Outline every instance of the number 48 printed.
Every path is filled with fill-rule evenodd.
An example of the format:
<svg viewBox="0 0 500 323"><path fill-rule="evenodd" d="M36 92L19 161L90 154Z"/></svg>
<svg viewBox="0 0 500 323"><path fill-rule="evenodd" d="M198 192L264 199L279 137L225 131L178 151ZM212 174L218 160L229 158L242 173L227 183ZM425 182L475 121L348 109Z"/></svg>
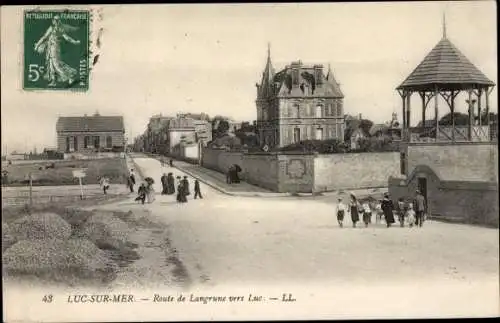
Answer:
<svg viewBox="0 0 500 323"><path fill-rule="evenodd" d="M33 82L37 82L43 74L44 74L45 70L44 66L40 66L36 64L29 64L28 73L28 77L29 81Z"/></svg>
<svg viewBox="0 0 500 323"><path fill-rule="evenodd" d="M43 302L47 303L51 303L53 300L53 295L51 294L47 294L49 295L44 295L42 299Z"/></svg>

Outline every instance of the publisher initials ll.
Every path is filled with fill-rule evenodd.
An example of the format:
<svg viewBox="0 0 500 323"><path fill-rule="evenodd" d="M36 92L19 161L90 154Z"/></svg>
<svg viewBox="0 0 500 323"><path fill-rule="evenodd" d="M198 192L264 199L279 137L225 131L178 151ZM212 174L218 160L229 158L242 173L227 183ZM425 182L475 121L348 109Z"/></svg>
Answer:
<svg viewBox="0 0 500 323"><path fill-rule="evenodd" d="M297 300L291 296L293 295L290 293L286 294L283 294L282 299L283 302L293 302Z"/></svg>

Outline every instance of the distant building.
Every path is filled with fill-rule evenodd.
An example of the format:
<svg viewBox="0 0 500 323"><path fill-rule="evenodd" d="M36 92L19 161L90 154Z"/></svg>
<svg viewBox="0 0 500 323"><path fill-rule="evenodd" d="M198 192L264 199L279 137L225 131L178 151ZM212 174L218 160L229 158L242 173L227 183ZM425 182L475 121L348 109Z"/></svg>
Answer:
<svg viewBox="0 0 500 323"><path fill-rule="evenodd" d="M263 73L261 83L257 85L257 120L256 124L261 144L271 147L281 147L304 140L315 139L322 140L336 138L343 142L344 134L344 125L343 94L331 71L324 75L322 65L304 65L301 61L293 62L276 74L272 65L269 50L267 62Z"/></svg>
<svg viewBox="0 0 500 323"><path fill-rule="evenodd" d="M122 116L102 116L97 113L91 116L73 117L60 117L57 122L56 126L57 136L57 150L60 152L89 152L107 150L123 150L125 143L125 135L124 121Z"/></svg>

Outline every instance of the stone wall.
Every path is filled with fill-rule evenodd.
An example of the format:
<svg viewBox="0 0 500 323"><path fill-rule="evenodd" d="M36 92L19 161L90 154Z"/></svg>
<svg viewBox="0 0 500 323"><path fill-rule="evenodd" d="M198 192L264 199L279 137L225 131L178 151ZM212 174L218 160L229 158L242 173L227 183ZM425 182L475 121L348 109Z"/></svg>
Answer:
<svg viewBox="0 0 500 323"><path fill-rule="evenodd" d="M276 154L246 154L242 156L243 163L242 164L242 169L241 178L251 184L255 185L274 191L279 191L278 158Z"/></svg>
<svg viewBox="0 0 500 323"><path fill-rule="evenodd" d="M313 192L314 184L315 164L314 160L315 156L314 154L278 154L279 170L278 176L279 178L279 184L278 188L279 192L302 193L309 193Z"/></svg>
<svg viewBox="0 0 500 323"><path fill-rule="evenodd" d="M414 168L419 165L426 165L432 168L435 173L443 180L478 181L497 181L498 177L497 165L498 155L498 148L495 144L487 143L475 143L451 144L447 145L426 143L422 144L409 145L407 149L407 161L408 159L407 175L410 175Z"/></svg>
<svg viewBox="0 0 500 323"><path fill-rule="evenodd" d="M314 188L315 192L321 192L339 189L356 189L363 188L386 187L389 176L398 176L400 173L400 154L397 152L384 152L382 153L358 153L338 154L318 155L314 160Z"/></svg>
<svg viewBox="0 0 500 323"><path fill-rule="evenodd" d="M428 210L433 218L451 220L458 222L472 224L478 224L497 227L499 226L498 193L498 187L497 182L455 181L447 181L440 179L436 173L430 168L426 166L419 166L414 171L408 181L402 177L393 177L389 179L389 192L393 201L397 201L400 198L414 198L416 189L418 188L418 178L427 178L427 192Z"/></svg>

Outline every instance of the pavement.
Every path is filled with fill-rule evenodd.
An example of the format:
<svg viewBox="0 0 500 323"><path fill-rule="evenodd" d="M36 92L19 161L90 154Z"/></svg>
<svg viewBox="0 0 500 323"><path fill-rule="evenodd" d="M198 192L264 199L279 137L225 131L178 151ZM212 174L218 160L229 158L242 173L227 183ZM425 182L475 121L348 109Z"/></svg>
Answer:
<svg viewBox="0 0 500 323"><path fill-rule="evenodd" d="M222 290L244 290L257 293L272 289L282 292L292 292L300 299L299 306L293 306L283 312L287 318L297 318L297 311L304 305L309 311L314 308L315 318L335 317L350 318L499 316L499 252L498 229L494 229L429 221L421 228L396 227L387 228L382 224L353 228L348 217L342 229L337 224L334 205L321 200L277 197L265 198L228 195L202 182L201 189L204 199L195 201L190 195L187 203L177 203L174 196L158 196L152 204L140 205L131 199L99 207L124 210L148 210L154 220L166 224L169 229L171 242L189 275L193 290L213 294ZM135 157L134 162L144 175L158 179L154 186L157 192L161 191L160 176L165 172L173 172L175 176L188 176L191 184L194 178L179 168L161 167L158 160L144 157ZM310 312L300 312L311 318Z"/></svg>
<svg viewBox="0 0 500 323"><path fill-rule="evenodd" d="M387 191L387 188L381 188L350 190L340 190L327 192L313 193L301 193L295 194L274 192L243 181L239 183L228 184L226 181L226 175L217 171L203 167L199 165L173 159L174 161L174 167L194 178L195 178L218 191L229 196L252 197L270 198L281 197L306 197L325 200L330 199L335 200L339 196L344 196L348 193L353 193L359 197L371 195L382 196L383 192ZM152 155L152 158L158 159L161 157Z"/></svg>

